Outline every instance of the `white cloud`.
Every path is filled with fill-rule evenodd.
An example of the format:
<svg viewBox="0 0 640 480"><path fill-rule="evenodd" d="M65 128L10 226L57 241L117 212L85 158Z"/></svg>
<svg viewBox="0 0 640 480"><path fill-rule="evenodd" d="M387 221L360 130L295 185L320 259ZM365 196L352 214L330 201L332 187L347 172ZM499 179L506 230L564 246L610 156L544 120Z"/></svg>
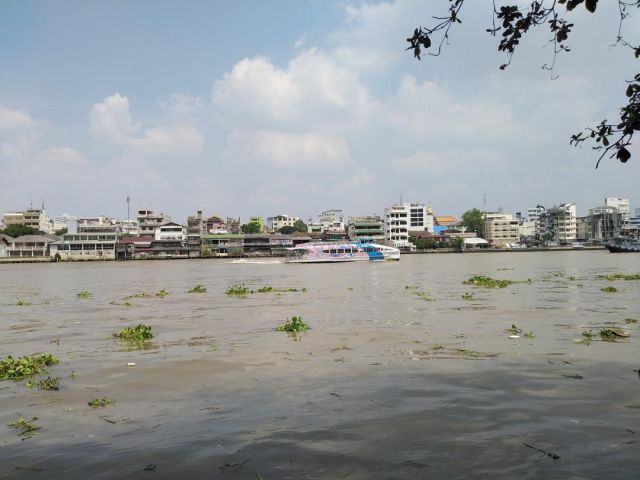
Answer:
<svg viewBox="0 0 640 480"><path fill-rule="evenodd" d="M160 104L169 115L169 125L148 128L143 130L141 124L134 121L130 113L129 97L116 93L93 105L90 117L90 130L94 135L106 138L115 144L124 147L141 154L191 154L200 152L203 148L204 140L194 121L194 116L200 107L199 98L184 94L173 94L168 101Z"/></svg>
<svg viewBox="0 0 640 480"><path fill-rule="evenodd" d="M27 128L33 126L33 121L31 117L28 113L17 110L11 109L0 104L0 129L14 129Z"/></svg>
<svg viewBox="0 0 640 480"><path fill-rule="evenodd" d="M364 168L360 168L345 182L341 185L345 188L352 190L359 190L369 186L375 181L374 176L365 169Z"/></svg>
<svg viewBox="0 0 640 480"><path fill-rule="evenodd" d="M250 59L246 58L236 64L232 70L213 84L212 98L222 124L229 127L258 129L285 128L298 131L313 130L335 132L362 128L368 120L369 114L375 106L371 101L368 90L353 71L339 65L328 55L315 49L299 52L284 69L278 68L265 58L259 57Z"/></svg>
<svg viewBox="0 0 640 480"><path fill-rule="evenodd" d="M225 156L230 159L243 159L258 163L267 163L277 166L299 166L314 164L321 168L326 165L334 165L341 164L349 160L349 148L346 141L338 136L320 133L307 133L299 134L274 131L258 131L234 130L229 134Z"/></svg>
<svg viewBox="0 0 640 480"><path fill-rule="evenodd" d="M134 122L129 111L129 102L128 97L124 96L119 93L115 93L102 101L93 105L90 116L90 132L98 136L103 136L116 143L125 143L140 129L140 124Z"/></svg>

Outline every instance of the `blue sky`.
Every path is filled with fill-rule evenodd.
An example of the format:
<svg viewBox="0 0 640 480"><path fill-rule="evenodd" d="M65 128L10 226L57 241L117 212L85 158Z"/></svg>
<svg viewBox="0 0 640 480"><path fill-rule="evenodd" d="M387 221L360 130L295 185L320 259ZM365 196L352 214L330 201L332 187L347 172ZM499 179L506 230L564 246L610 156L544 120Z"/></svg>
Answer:
<svg viewBox="0 0 640 480"><path fill-rule="evenodd" d="M459 214L471 207L481 207L486 192L488 208L520 211L534 205L576 201L580 213L601 203L604 196L628 196L639 207L640 149L634 144L634 158L626 165L607 160L595 171L596 156L587 148L576 149L568 145L569 135L614 113L624 100L624 80L637 72L638 62L624 49L610 47L617 29L615 4L599 5L596 15L574 12L573 52L558 59L556 81L539 66L551 60L550 46L541 31L526 39L506 73L497 68L505 59L496 50L496 41L483 31L491 23L490 2L470 2L442 57L416 61L406 52L404 40L414 27L447 10L447 1L398 0L385 2L313 1L32 1L0 1L0 211L20 210L44 200L50 213L126 215L126 195L132 196L132 207L161 209L180 221L193 211L232 216L291 214L307 218L332 207L351 215L378 213L397 199L430 202L437 214ZM627 20L627 32L640 32L640 13Z"/></svg>

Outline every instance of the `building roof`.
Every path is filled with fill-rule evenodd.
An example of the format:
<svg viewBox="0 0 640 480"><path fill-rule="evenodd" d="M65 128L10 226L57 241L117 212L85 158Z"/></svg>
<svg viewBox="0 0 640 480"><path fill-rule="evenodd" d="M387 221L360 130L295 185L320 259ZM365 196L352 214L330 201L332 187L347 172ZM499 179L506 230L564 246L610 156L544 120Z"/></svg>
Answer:
<svg viewBox="0 0 640 480"><path fill-rule="evenodd" d="M161 227L168 226L179 226L184 228L184 226L180 224L173 222L162 223Z"/></svg>
<svg viewBox="0 0 640 480"><path fill-rule="evenodd" d="M2 234L0 234L0 241L4 241L3 242L8 244L12 243L14 239L12 237Z"/></svg>
<svg viewBox="0 0 640 480"><path fill-rule="evenodd" d="M12 243L52 243L54 240L44 236L40 235L24 235L13 239L12 238Z"/></svg>
<svg viewBox="0 0 640 480"><path fill-rule="evenodd" d="M435 216L434 219L437 224L443 226L455 224L457 222L457 218L454 216L446 215L444 216Z"/></svg>
<svg viewBox="0 0 640 480"><path fill-rule="evenodd" d="M476 237L474 238L464 238L464 243L474 245L487 244L490 242L482 238Z"/></svg>
<svg viewBox="0 0 640 480"><path fill-rule="evenodd" d="M123 237L118 240L119 245L120 244L127 244L144 243L148 243L155 239L154 238L153 236L130 236L128 237Z"/></svg>

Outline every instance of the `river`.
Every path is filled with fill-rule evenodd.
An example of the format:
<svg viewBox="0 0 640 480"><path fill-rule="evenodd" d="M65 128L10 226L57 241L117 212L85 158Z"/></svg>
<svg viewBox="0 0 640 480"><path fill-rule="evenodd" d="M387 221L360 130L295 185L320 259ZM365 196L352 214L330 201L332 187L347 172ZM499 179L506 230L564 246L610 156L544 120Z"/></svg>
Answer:
<svg viewBox="0 0 640 480"><path fill-rule="evenodd" d="M636 478L640 467L640 376L640 322L640 281L609 281L598 276L616 273L640 273L640 255L579 251L574 252L498 253L404 256L400 262L309 265L288 265L275 260L208 260L0 265L0 356L48 352L61 359L47 374L60 379L60 391L28 389L25 381L0 380L0 478L32 479L199 478L265 479L555 478L559 479ZM141 347L113 338L114 331L141 323L151 326L156 337ZM476 273L517 282L504 288L486 289L461 283ZM294 337L275 328L293 316L302 316L312 329ZM255 289L266 286L296 291L227 296L225 290L236 283ZM32 437L5 426L22 416L41 428ZM601 328L618 327L631 335L610 343L599 338ZM86 404L95 397L115 400L114 404L95 409ZM587 329L595 333L592 342L580 342ZM206 286L206 293L187 293L198 284ZM145 291L151 298L124 298ZM163 288L170 294L162 298L153 295ZM90 291L90 298L78 298L80 291ZM611 284L617 292L601 291Z"/></svg>

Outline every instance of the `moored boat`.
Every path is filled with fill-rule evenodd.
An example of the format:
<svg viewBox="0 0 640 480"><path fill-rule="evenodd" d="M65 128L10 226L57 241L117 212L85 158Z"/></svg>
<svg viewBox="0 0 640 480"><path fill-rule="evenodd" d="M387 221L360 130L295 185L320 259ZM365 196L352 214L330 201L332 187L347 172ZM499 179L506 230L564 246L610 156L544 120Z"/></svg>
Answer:
<svg viewBox="0 0 640 480"><path fill-rule="evenodd" d="M399 260L400 256L400 252L397 248L379 244L366 242L347 242L343 243L312 243L302 244L296 247L288 248L286 258L287 263L336 263L360 261L370 261Z"/></svg>
<svg viewBox="0 0 640 480"><path fill-rule="evenodd" d="M610 252L615 253L622 253L633 252L640 253L640 239L636 238L624 237L616 237L605 244L605 246Z"/></svg>

